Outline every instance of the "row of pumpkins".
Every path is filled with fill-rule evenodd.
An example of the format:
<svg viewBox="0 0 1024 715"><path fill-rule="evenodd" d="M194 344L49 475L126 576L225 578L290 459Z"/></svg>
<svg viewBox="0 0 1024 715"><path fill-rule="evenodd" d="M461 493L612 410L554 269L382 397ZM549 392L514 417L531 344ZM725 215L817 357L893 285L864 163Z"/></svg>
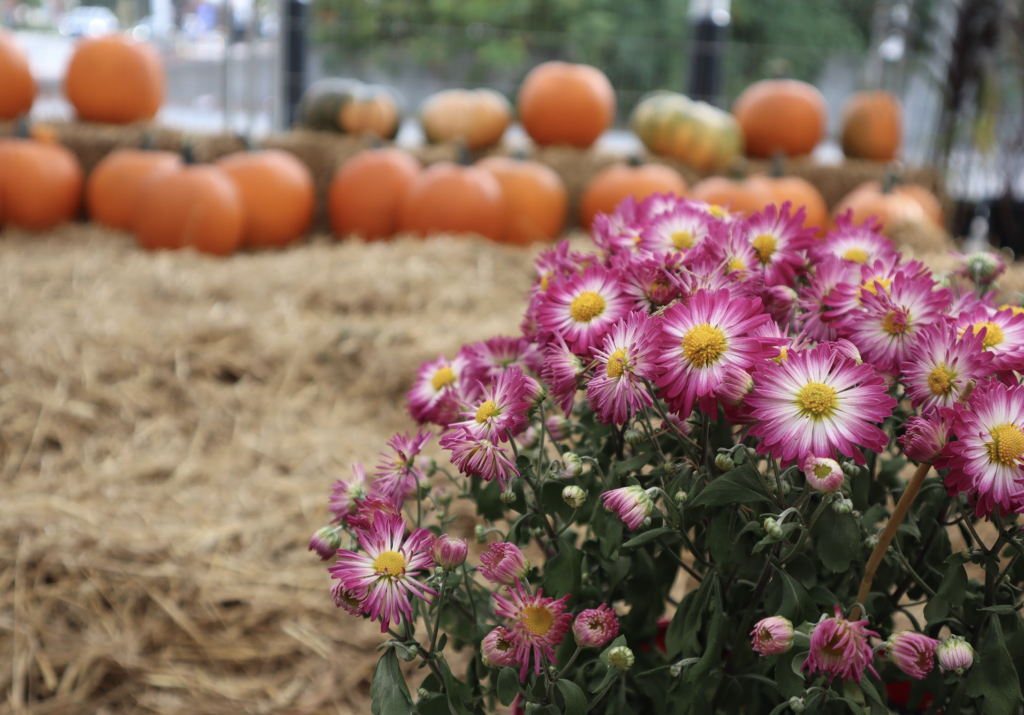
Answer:
<svg viewBox="0 0 1024 715"><path fill-rule="evenodd" d="M193 164L187 146L182 153L119 148L102 159L83 183L83 171L74 154L38 129L34 136L0 140L0 224L42 231L80 215L83 192L87 213L98 224L133 233L141 246L148 249L192 248L223 256L240 249L281 247L302 238L310 228L315 206L315 184L308 167L288 151L254 149L227 155L210 164ZM415 157L401 149L384 147L361 150L338 167L329 187L326 208L333 232L340 237L359 235L371 241L401 233L476 233L500 242L519 244L555 240L565 227L569 200L564 182L550 166L523 158L492 155L472 164L441 161L424 168ZM579 223L588 228L597 212L611 212L627 195L641 199L655 192L679 194L746 213L788 200L807 209L806 225L827 226L830 218L824 199L814 186L802 178L755 176L740 182L712 176L690 188L676 170L661 164L618 163L604 168L591 179L581 197ZM836 208L837 213L852 207L856 221L875 214L890 226L907 221L942 223L940 203L927 190L914 185L885 187L870 181L849 194Z"/></svg>
<svg viewBox="0 0 1024 715"><path fill-rule="evenodd" d="M657 91L640 100L632 115L633 129L650 152L680 160L700 171L727 170L744 151L752 157L795 156L809 153L824 137L827 123L827 106L819 90L804 82L782 79L757 81L738 96L730 113L676 93ZM116 123L153 119L162 102L165 81L161 59L152 47L119 35L80 41L69 62L63 90L81 120ZM616 96L609 79L597 68L587 65L550 61L534 67L523 80L516 98L516 113L524 129L536 144L589 148L612 123L616 114ZM348 79L326 78L311 85L301 100L299 124L310 128L394 138L401 122L403 101L395 89ZM459 141L474 150L498 144L512 119L512 105L503 95L491 89L441 91L423 102L418 117L429 142ZM842 145L847 156L887 162L897 154L901 139L902 112L897 97L883 91L853 94L845 107L842 125ZM12 119L30 111L36 89L26 59L9 35L0 30L0 119Z"/></svg>

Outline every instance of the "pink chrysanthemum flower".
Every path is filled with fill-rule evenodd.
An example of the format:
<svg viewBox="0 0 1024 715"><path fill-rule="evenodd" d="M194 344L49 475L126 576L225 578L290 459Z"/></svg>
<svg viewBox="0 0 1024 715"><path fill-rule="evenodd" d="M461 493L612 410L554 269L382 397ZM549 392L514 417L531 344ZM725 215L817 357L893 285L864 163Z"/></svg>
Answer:
<svg viewBox="0 0 1024 715"><path fill-rule="evenodd" d="M991 251L979 251L969 254L952 253L952 255L962 259L962 266L957 270L957 274L969 278L979 285L988 286L997 280L1006 270L1006 264L1001 255Z"/></svg>
<svg viewBox="0 0 1024 715"><path fill-rule="evenodd" d="M468 545L465 539L451 537L447 534L443 534L434 541L432 549L432 555L435 563L446 571L450 571L460 566L465 562L468 552Z"/></svg>
<svg viewBox="0 0 1024 715"><path fill-rule="evenodd" d="M922 680L931 672L935 664L935 654L939 641L917 632L911 631L901 631L890 636L886 642L885 647L887 658L903 672L912 678Z"/></svg>
<svg viewBox="0 0 1024 715"><path fill-rule="evenodd" d="M356 513L347 515L343 519L344 523L354 530L368 532L373 530L373 525L376 519L383 516L401 514L401 503L395 501L392 497L373 493L371 488L371 494L366 498L358 501Z"/></svg>
<svg viewBox="0 0 1024 715"><path fill-rule="evenodd" d="M508 542L495 542L488 545L488 550L480 554L480 560L483 565L479 572L490 582L497 584L511 585L518 580L525 579L530 570L529 562L518 547Z"/></svg>
<svg viewBox="0 0 1024 715"><path fill-rule="evenodd" d="M631 302L623 287L618 272L599 266L590 266L583 274L559 281L551 285L538 306L537 319L546 332L563 337L570 348L579 355L586 355L592 346L597 345L614 323L630 312Z"/></svg>
<svg viewBox="0 0 1024 715"><path fill-rule="evenodd" d="M660 322L662 335L658 368L662 375L655 382L663 391L663 397L681 414L689 416L698 397L714 397L728 367L747 369L758 360L772 356L770 343L764 339L750 336L751 331L769 321L770 317L761 312L761 303L758 299L730 298L729 291L709 292L700 290L686 303L669 306Z"/></svg>
<svg viewBox="0 0 1024 715"><path fill-rule="evenodd" d="M880 452L888 442L888 436L876 425L889 416L897 402L887 394L882 380L869 364L857 365L833 352L827 343L811 349L790 353L785 361L778 365L770 362L759 364L754 373L755 388L745 401L758 421L749 434L763 438L757 451L768 453L788 464L809 454L833 457L837 451L863 464L864 460L858 445Z"/></svg>
<svg viewBox="0 0 1024 715"><path fill-rule="evenodd" d="M745 297L753 297L763 286L763 280L760 272L746 274L745 278L753 277L757 280L740 280L740 273L726 273L725 259L721 252L699 247L688 253L683 270L677 274L670 274L670 277L679 290L684 302L700 290L714 293L727 289L734 298Z"/></svg>
<svg viewBox="0 0 1024 715"><path fill-rule="evenodd" d="M871 264L860 266L860 276L856 277L856 265L850 264L854 272L851 280L838 283L825 299L827 310L824 315L842 334L845 327L850 323L859 320L865 295L883 296L889 294L893 280L900 274L912 279L930 277L931 273L923 263L916 261L900 264L898 256L894 258L876 260Z"/></svg>
<svg viewBox="0 0 1024 715"><path fill-rule="evenodd" d="M826 256L816 265L808 287L801 290L798 301L798 316L797 323L810 338L818 341L835 340L838 335L833 319L825 315L831 310L827 304L830 295L839 285L846 284L852 289L854 281L860 280L860 271L842 260L831 256Z"/></svg>
<svg viewBox="0 0 1024 715"><path fill-rule="evenodd" d="M512 632L503 626L498 626L491 631L484 638L481 645L481 653L484 664L490 667L513 667L521 664L516 660L516 645L512 638Z"/></svg>
<svg viewBox="0 0 1024 715"><path fill-rule="evenodd" d="M366 484L366 476L363 466L357 463L352 465L353 477L349 480L338 479L332 485L332 489L328 504L328 508L334 517L331 523L336 523L346 516L355 512L358 501L366 498L369 493Z"/></svg>
<svg viewBox="0 0 1024 715"><path fill-rule="evenodd" d="M496 593L492 594L497 604L495 608L496 615L514 620L511 630L511 639L516 647L516 661L521 664L520 677L524 682L532 660L535 672L539 676L544 660L555 662L555 647L561 644L572 620L572 615L564 612L570 595L557 599L543 597L543 589L539 589L535 595L528 593L517 579L514 585L509 587L509 598Z"/></svg>
<svg viewBox="0 0 1024 715"><path fill-rule="evenodd" d="M992 355L992 369L1000 371L1024 371L1024 315L1015 315L1012 310L993 310L986 308L980 308L973 311L960 314L957 323L958 336L962 336L969 330L976 334L984 333L982 344L983 349Z"/></svg>
<svg viewBox="0 0 1024 715"><path fill-rule="evenodd" d="M751 632L753 650L762 656L776 655L788 652L793 647L794 629L792 623L787 619L781 616L772 616L761 620L756 624Z"/></svg>
<svg viewBox="0 0 1024 715"><path fill-rule="evenodd" d="M633 485L606 492L600 496L605 507L614 512L624 523L630 531L636 530L650 515L654 506L651 495L640 486Z"/></svg>
<svg viewBox="0 0 1024 715"><path fill-rule="evenodd" d="M926 414L940 407L951 407L959 398L961 392L971 379L980 380L991 374L991 354L984 350L983 343L986 334L969 331L958 339L956 330L944 323L938 323L921 331L910 359L903 364L901 381L904 385L914 407Z"/></svg>
<svg viewBox="0 0 1024 715"><path fill-rule="evenodd" d="M401 515L379 515L373 520L372 529L358 534L359 543L365 554L345 550L339 551L337 564L329 569L332 577L342 582L344 588L357 593L364 590L368 593L361 607L374 620L381 619L381 632L385 633L392 622L399 624L412 617L410 595L429 601L437 592L415 580L415 576L434 564L429 552L434 538L427 529L417 529L405 538L406 521Z"/></svg>
<svg viewBox="0 0 1024 715"><path fill-rule="evenodd" d="M858 683L861 681L866 668L879 677L873 666L873 652L867 640L868 636L879 637L877 633L866 628L868 621L848 621L842 616L839 606L834 606L834 617L824 618L816 624L810 640L810 649L802 668L808 669L810 673L819 672L828 679L838 676L841 680L853 680Z"/></svg>
<svg viewBox="0 0 1024 715"><path fill-rule="evenodd" d="M407 393L408 407L411 416L419 423L432 423L444 427L457 418L461 403L464 398L462 376L466 366L465 357L459 356L449 362L442 354L437 360L424 362L418 371L416 380L411 390Z"/></svg>
<svg viewBox="0 0 1024 715"><path fill-rule="evenodd" d="M1009 387L997 381L989 381L978 386L970 397L968 410L957 403L954 407L955 415L952 429L957 439L946 446L949 470L946 476L946 485L951 496L966 491L974 502L977 516L990 515L998 506L1003 513L1024 508L1024 401L1024 386L1016 385Z"/></svg>
<svg viewBox="0 0 1024 715"><path fill-rule="evenodd" d="M622 256L612 259L612 267L620 272L624 291L634 302L634 307L648 311L653 311L669 303L680 295L680 288L668 273L678 269L679 256L666 254L658 256L647 254Z"/></svg>
<svg viewBox="0 0 1024 715"><path fill-rule="evenodd" d="M487 439L493 442L503 442L508 440L507 430L516 433L524 425L527 413L530 407L531 390L536 383L530 383L522 371L517 367L512 367L496 375L488 388L484 390L479 403L461 414L466 420L448 425L454 432L461 428L477 439ZM451 449L453 442L462 440L463 436L449 432L440 439L441 446Z"/></svg>
<svg viewBox="0 0 1024 715"><path fill-rule="evenodd" d="M940 407L923 416L911 416L905 424L905 433L897 439L899 444L908 458L919 463L935 464L939 461L945 447L949 440L955 413L951 408Z"/></svg>
<svg viewBox="0 0 1024 715"><path fill-rule="evenodd" d="M539 372L543 363L543 355L539 347L524 337L507 337L497 336L484 341L467 345L460 351L466 360L465 376L467 388L481 384L488 384L505 370L511 367L518 367L525 373L531 372L535 374ZM467 396L467 400L473 400L475 396Z"/></svg>
<svg viewBox="0 0 1024 715"><path fill-rule="evenodd" d="M387 443L393 453L381 452L382 459L377 465L375 474L376 478L372 487L373 493L388 496L400 503L416 491L418 485L426 483L427 478L416 463L416 457L432 437L431 433L419 429L414 437L407 433L393 435Z"/></svg>
<svg viewBox="0 0 1024 715"><path fill-rule="evenodd" d="M716 396L723 402L732 406L737 407L744 403L746 397L753 389L754 385L752 377L747 370L729 366L724 372L723 378L716 392Z"/></svg>
<svg viewBox="0 0 1024 715"><path fill-rule="evenodd" d="M716 241L725 241L725 233L721 222L700 209L692 207L679 207L652 218L643 227L640 234L639 248L649 253L661 254L667 252L685 252L694 248L703 241L710 238Z"/></svg>
<svg viewBox="0 0 1024 715"><path fill-rule="evenodd" d="M844 474L840 465L834 459L808 456L802 462L801 467L808 485L816 491L828 494L834 493L842 486L844 479Z"/></svg>
<svg viewBox="0 0 1024 715"><path fill-rule="evenodd" d="M795 290L786 285L772 285L764 288L760 295L764 305L764 309L777 324L786 326L791 325L799 296Z"/></svg>
<svg viewBox="0 0 1024 715"><path fill-rule="evenodd" d="M589 404L603 424L623 424L633 415L654 402L642 380L655 378L654 349L659 340L660 332L655 320L642 313L633 313L618 322L604 340L603 348L592 350L599 363L596 375L588 382L587 395Z"/></svg>
<svg viewBox="0 0 1024 715"><path fill-rule="evenodd" d="M346 588L342 582L338 581L333 584L331 588L331 595L337 607L342 608L351 615L360 617L363 613L363 604L366 598L366 589L354 590Z"/></svg>
<svg viewBox="0 0 1024 715"><path fill-rule="evenodd" d="M758 275L763 283L763 276L759 256L741 231L730 231L727 241L720 244L722 272L734 282L744 283L751 280L753 275ZM707 242L706 247L710 248L712 242Z"/></svg>
<svg viewBox="0 0 1024 715"><path fill-rule="evenodd" d="M644 219L640 214L634 196L627 196L616 208L612 214L597 213L591 225L591 239L605 258L621 253L637 251Z"/></svg>
<svg viewBox="0 0 1024 715"><path fill-rule="evenodd" d="M825 240L815 246L811 254L814 261L822 261L828 256L833 256L850 263L862 265L870 264L877 260L889 260L897 257L897 252L892 241L879 232L880 224L874 223L853 224L851 210L837 217L834 228L826 235Z"/></svg>
<svg viewBox="0 0 1024 715"><path fill-rule="evenodd" d="M864 312L846 325L846 336L857 346L865 361L870 362L880 369L899 372L905 362L912 357L920 331L943 318L943 311L949 305L950 295L948 289L936 289L934 281L929 277L914 279L899 273L893 280L888 295L864 294L863 299Z"/></svg>
<svg viewBox="0 0 1024 715"><path fill-rule="evenodd" d="M619 623L615 612L605 604L601 604L598 608L582 610L576 617L573 623L573 630L576 642L580 646L598 648L603 646L615 638L619 631Z"/></svg>
<svg viewBox="0 0 1024 715"><path fill-rule="evenodd" d="M791 214L792 203L786 201L779 210L774 204L768 205L763 211L753 214L741 225L740 230L756 254L767 285L783 284L792 286L796 273L804 268L805 259L802 252L815 245L815 228L804 229L806 210L802 207Z"/></svg>
<svg viewBox="0 0 1024 715"><path fill-rule="evenodd" d="M487 482L497 480L504 491L509 481L519 475L510 451L485 437L477 437L468 429L460 427L447 432L441 439L441 446L451 451L451 462L467 477L478 477Z"/></svg>
<svg viewBox="0 0 1024 715"><path fill-rule="evenodd" d="M542 370L542 377L548 386L550 395L561 408L565 415L570 415L579 386L579 380L586 372L586 366L580 358L568 348L561 336L556 336L555 340L548 345L545 354L545 361Z"/></svg>
<svg viewBox="0 0 1024 715"><path fill-rule="evenodd" d="M691 434L693 426L688 420L689 416L684 417L676 412L668 412L666 416L668 418L667 423L664 419L659 426L662 430L678 432L681 436L687 436Z"/></svg>
<svg viewBox="0 0 1024 715"><path fill-rule="evenodd" d="M961 636L952 635L937 647L936 652L941 672L953 671L960 675L972 666L974 655L973 647Z"/></svg>
<svg viewBox="0 0 1024 715"><path fill-rule="evenodd" d="M649 222L664 214L669 213L678 209L690 207L692 202L685 198L671 193L659 193L652 194L639 202L636 207L636 215L638 222L643 223Z"/></svg>
<svg viewBox="0 0 1024 715"><path fill-rule="evenodd" d="M995 305L994 294L990 292L979 298L973 290L962 290L953 300L947 312L951 316L956 317L966 313L974 313L980 310L993 311L997 309ZM1006 305L998 307L998 310L1003 310L1011 306ZM1022 314L1020 310L1013 310L1014 315ZM960 287L956 287L958 291Z"/></svg>

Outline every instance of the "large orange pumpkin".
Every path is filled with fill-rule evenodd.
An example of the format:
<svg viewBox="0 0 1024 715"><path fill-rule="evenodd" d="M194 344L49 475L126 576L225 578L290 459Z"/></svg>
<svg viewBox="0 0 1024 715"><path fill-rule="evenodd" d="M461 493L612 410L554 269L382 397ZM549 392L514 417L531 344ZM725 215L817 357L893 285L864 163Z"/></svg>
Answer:
<svg viewBox="0 0 1024 715"><path fill-rule="evenodd" d="M491 146L499 142L511 120L511 106L506 98L494 90L482 88L474 90L451 89L439 92L425 99L419 111L420 122L428 142L461 141L471 150Z"/></svg>
<svg viewBox="0 0 1024 715"><path fill-rule="evenodd" d="M69 63L64 83L65 93L81 120L114 123L127 123L154 118L163 100L165 81L161 58L151 46L133 41L121 35L110 35L99 38L83 40L77 47Z"/></svg>
<svg viewBox="0 0 1024 715"><path fill-rule="evenodd" d="M132 229L141 188L151 176L156 173L173 170L181 163L181 157L177 153L165 151L151 151L136 149L117 149L106 156L98 163L90 174L86 183L86 205L88 214L94 222L116 229L128 231Z"/></svg>
<svg viewBox="0 0 1024 715"><path fill-rule="evenodd" d="M689 197L730 211L730 212L748 215L763 210L766 206L775 202L775 194L762 182L737 181L719 177L708 177L693 186Z"/></svg>
<svg viewBox="0 0 1024 715"><path fill-rule="evenodd" d="M477 166L491 173L501 185L505 201L506 219L504 241L512 244L527 245L536 241L551 242L559 236L565 224L568 205L568 195L566 187L559 174L546 165L513 157L491 156L478 161Z"/></svg>
<svg viewBox="0 0 1024 715"><path fill-rule="evenodd" d="M12 35L0 29L0 81L0 120L11 120L22 114L27 114L32 107L36 90L26 56L16 44Z"/></svg>
<svg viewBox="0 0 1024 715"><path fill-rule="evenodd" d="M183 165L174 170L159 173L148 180L141 190L134 226L137 241L143 247L149 249L176 249L191 246L201 251L218 255L229 255L241 247L244 225L244 212L240 194L234 183L222 168L211 165Z"/></svg>
<svg viewBox="0 0 1024 715"><path fill-rule="evenodd" d="M844 107L842 121L842 147L846 156L853 158L861 158L876 161L889 161L896 157L902 139L902 108L899 99L893 94L883 91L854 93L847 101Z"/></svg>
<svg viewBox="0 0 1024 715"><path fill-rule="evenodd" d="M533 141L540 145L564 144L582 148L590 147L604 131L611 126L615 116L616 104L614 89L605 74L593 66L552 61L539 64L526 75L517 95L516 105L520 122Z"/></svg>
<svg viewBox="0 0 1024 715"><path fill-rule="evenodd" d="M827 108L823 95L812 85L797 80L777 79L756 82L745 89L736 99L732 109L744 132L746 151L749 156L767 158L779 153L789 156L809 154L825 136L827 119Z"/></svg>
<svg viewBox="0 0 1024 715"><path fill-rule="evenodd" d="M830 218L827 203L818 189L808 181L800 177L792 176L771 177L767 176L751 176L744 183L748 189L762 190L772 196L772 203L779 207L787 201L791 202L793 212L803 207L806 213L804 224L806 228L817 227L819 235L823 235L828 227Z"/></svg>
<svg viewBox="0 0 1024 715"><path fill-rule="evenodd" d="M685 180L675 169L659 164L642 164L637 166L635 162L631 164L615 164L607 167L596 174L589 182L583 192L580 203L580 221L582 226L589 230L596 213L612 213L621 201L630 195L639 201L655 193L670 193L680 196L687 195L687 186Z"/></svg>
<svg viewBox="0 0 1024 715"><path fill-rule="evenodd" d="M931 224L938 227L944 227L940 203L924 186L891 184L888 180L885 185L877 181L869 181L860 185L840 200L833 211L833 217L838 216L849 210L853 211L852 218L855 223L862 223L873 215L882 225L882 232L886 233L897 225L914 222Z"/></svg>
<svg viewBox="0 0 1024 715"><path fill-rule="evenodd" d="M423 170L418 161L406 151L395 148L377 148L363 150L355 154L337 169L329 188L327 202L328 215L333 232L339 239L356 234L367 240L377 240L387 238L395 234L398 228L399 206L411 182Z"/></svg>
<svg viewBox="0 0 1024 715"><path fill-rule="evenodd" d="M399 208L399 227L401 231L425 235L439 232L474 233L499 241L504 234L504 199L500 182L484 169L447 162L438 162L428 167L414 178L406 190Z"/></svg>
<svg viewBox="0 0 1024 715"><path fill-rule="evenodd" d="M45 230L75 218L80 209L83 180L83 171L75 155L63 145L29 139L13 138L0 140L0 192L4 199L7 224L35 231Z"/></svg>
<svg viewBox="0 0 1024 715"><path fill-rule="evenodd" d="M306 165L289 152L273 149L235 153L221 158L216 163L234 182L240 194L244 212L243 246L250 248L271 248L284 246L303 236L309 228L314 210L314 180Z"/></svg>

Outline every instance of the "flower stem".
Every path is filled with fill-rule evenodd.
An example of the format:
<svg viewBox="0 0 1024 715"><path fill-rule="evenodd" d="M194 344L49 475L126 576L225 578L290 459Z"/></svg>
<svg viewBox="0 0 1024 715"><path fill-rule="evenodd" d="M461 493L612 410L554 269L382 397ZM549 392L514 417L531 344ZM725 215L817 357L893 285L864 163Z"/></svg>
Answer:
<svg viewBox="0 0 1024 715"><path fill-rule="evenodd" d="M470 578L465 563L462 564L463 578L463 583L464 583L468 599L470 606L473 624L476 625L477 620L475 600L474 600L470 586Z"/></svg>

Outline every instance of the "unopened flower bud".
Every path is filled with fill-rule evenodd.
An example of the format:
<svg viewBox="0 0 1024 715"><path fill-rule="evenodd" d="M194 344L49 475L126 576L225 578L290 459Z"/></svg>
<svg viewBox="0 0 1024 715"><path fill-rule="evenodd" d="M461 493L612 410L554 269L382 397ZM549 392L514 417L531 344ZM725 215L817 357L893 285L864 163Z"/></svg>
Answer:
<svg viewBox="0 0 1024 715"><path fill-rule="evenodd" d="M433 476L437 470L437 465L436 461L433 457L426 455L419 455L416 459L416 465L423 473L428 478Z"/></svg>
<svg viewBox="0 0 1024 715"><path fill-rule="evenodd" d="M650 517L646 517L641 523L638 528L642 530L649 529L652 524L652 520Z"/></svg>
<svg viewBox="0 0 1024 715"><path fill-rule="evenodd" d="M870 549L874 549L878 545L879 541L879 536L876 534L867 536L864 540L864 545Z"/></svg>
<svg viewBox="0 0 1024 715"><path fill-rule="evenodd" d="M639 430L635 428L628 428L623 434L623 439L627 445L634 446L641 444L645 440L643 433Z"/></svg>
<svg viewBox="0 0 1024 715"><path fill-rule="evenodd" d="M320 529L311 537L308 550L316 552L319 557L325 561L334 557L341 546L341 538L332 527L326 526Z"/></svg>
<svg viewBox="0 0 1024 715"><path fill-rule="evenodd" d="M515 491L509 488L500 493L499 497L502 502L507 505L514 504L517 500L518 497Z"/></svg>
<svg viewBox="0 0 1024 715"><path fill-rule="evenodd" d="M780 481L781 485L782 496L787 496L791 493L792 489L792 485L787 479L783 479Z"/></svg>
<svg viewBox="0 0 1024 715"><path fill-rule="evenodd" d="M426 689L421 687L417 689L417 694L421 700L422 699L429 697L430 693Z"/></svg>
<svg viewBox="0 0 1024 715"><path fill-rule="evenodd" d="M973 550L967 547L963 547L959 552L960 557L965 563L970 561L973 557Z"/></svg>
<svg viewBox="0 0 1024 715"><path fill-rule="evenodd" d="M861 470L859 466L853 462L847 461L843 463L842 468L843 473L848 477L852 478L858 476Z"/></svg>
<svg viewBox="0 0 1024 715"><path fill-rule="evenodd" d="M852 501L843 497L839 497L832 502L831 507L836 514L850 514L853 510L853 505Z"/></svg>
<svg viewBox="0 0 1024 715"><path fill-rule="evenodd" d="M462 565L466 561L468 550L468 544L464 539L453 538L446 534L443 534L434 541L432 552L435 563L445 571L450 571Z"/></svg>
<svg viewBox="0 0 1024 715"><path fill-rule="evenodd" d="M432 494L435 501L442 506L446 506L450 504L454 497L454 489L449 484L442 484L433 487Z"/></svg>
<svg viewBox="0 0 1024 715"><path fill-rule="evenodd" d="M566 418L559 415L548 417L545 424L552 438L557 441L563 440L567 438L569 434L570 424Z"/></svg>
<svg viewBox="0 0 1024 715"><path fill-rule="evenodd" d="M834 460L828 458L808 456L803 462L801 467L808 485L816 491L827 494L834 493L839 490L843 483L845 470Z"/></svg>
<svg viewBox="0 0 1024 715"><path fill-rule="evenodd" d="M487 535L486 531L483 526L478 524L474 529L474 536L476 543L483 544L487 542Z"/></svg>
<svg viewBox="0 0 1024 715"><path fill-rule="evenodd" d="M936 652L941 672L954 671L960 676L973 665L974 649L963 637L954 635L948 638L938 646Z"/></svg>
<svg viewBox="0 0 1024 715"><path fill-rule="evenodd" d="M635 661L634 655L630 648L623 646L616 646L610 650L608 655L609 665L619 670L624 672L630 669L633 665Z"/></svg>
<svg viewBox="0 0 1024 715"><path fill-rule="evenodd" d="M520 434L516 438L520 446L520 448L526 450L531 449L537 446L539 442L539 432L531 424Z"/></svg>
<svg viewBox="0 0 1024 715"><path fill-rule="evenodd" d="M573 452L567 452L561 456L564 466L561 477L565 479L570 479L578 477L582 474L583 468L583 464L579 455Z"/></svg>
<svg viewBox="0 0 1024 715"><path fill-rule="evenodd" d="M735 466L734 460L726 453L719 453L715 459L715 464L718 469L724 472L732 470Z"/></svg>
<svg viewBox="0 0 1024 715"><path fill-rule="evenodd" d="M539 527L534 527L529 530L530 535L534 537L542 537L545 533L543 527Z"/></svg>
<svg viewBox="0 0 1024 715"><path fill-rule="evenodd" d="M575 485L565 486L562 492L562 497L566 504L572 508L577 509L581 507L586 503L588 492L580 487Z"/></svg>
<svg viewBox="0 0 1024 715"><path fill-rule="evenodd" d="M682 506L686 504L688 500L688 493L684 491L680 490L675 493L674 498L677 505Z"/></svg>
<svg viewBox="0 0 1024 715"><path fill-rule="evenodd" d="M682 665L679 663L674 663L670 668L670 673L671 677L675 678L680 676L682 672Z"/></svg>
<svg viewBox="0 0 1024 715"><path fill-rule="evenodd" d="M764 528L769 537L776 539L782 538L783 532L781 527L777 520L771 517L767 517L763 523Z"/></svg>
<svg viewBox="0 0 1024 715"><path fill-rule="evenodd" d="M787 652L793 647L794 629L791 621L781 616L770 616L756 623L751 633L753 650L762 656L775 655Z"/></svg>
<svg viewBox="0 0 1024 715"><path fill-rule="evenodd" d="M790 709L795 713L803 713L806 709L806 707L804 699L793 695L790 699L789 704Z"/></svg>

